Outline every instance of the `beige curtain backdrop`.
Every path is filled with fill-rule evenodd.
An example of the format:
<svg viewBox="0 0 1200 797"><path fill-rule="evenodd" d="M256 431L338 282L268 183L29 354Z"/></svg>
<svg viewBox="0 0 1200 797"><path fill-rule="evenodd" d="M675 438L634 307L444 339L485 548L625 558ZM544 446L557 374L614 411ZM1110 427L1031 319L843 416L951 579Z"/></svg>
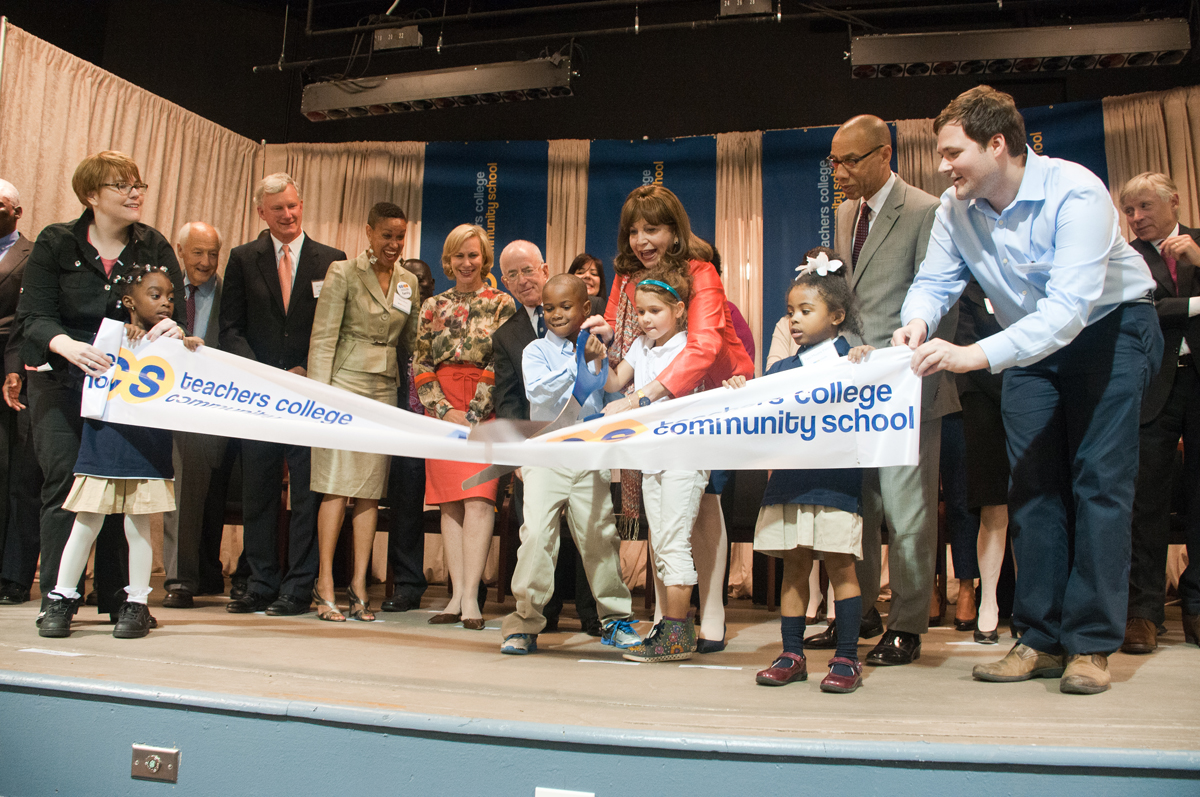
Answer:
<svg viewBox="0 0 1200 797"><path fill-rule="evenodd" d="M216 225L225 236L222 268L229 244L244 241L254 227L249 191L261 173L261 146L146 91L13 26L7 24L0 84L0 176L16 185L25 213L19 228L32 240L45 225L77 218L83 209L70 187L71 176L81 159L108 148L128 153L139 165L143 180L149 184L142 220L173 240L175 231L185 222L199 220Z"/></svg>
<svg viewBox="0 0 1200 797"><path fill-rule="evenodd" d="M341 249L352 259L367 247L365 226L369 209L380 201L394 202L405 212L408 222L404 258L419 257L421 233L421 210L425 144L421 142L355 142L338 144L294 144L266 145L265 173L286 172L296 180L304 201L304 226L306 233L321 243ZM266 227L260 220L254 233Z"/></svg>
<svg viewBox="0 0 1200 797"><path fill-rule="evenodd" d="M1113 199L1119 208L1119 191L1131 177L1146 171L1161 172L1170 176L1178 186L1180 198L1180 221L1192 227L1200 220L1200 188L1198 184L1197 165L1200 161L1200 87L1193 86L1165 91L1107 98L1103 102L1106 153L1108 165L1108 180ZM1121 223L1126 239L1132 236L1122 213Z"/></svg>
<svg viewBox="0 0 1200 797"><path fill-rule="evenodd" d="M551 140L549 144L548 190L545 256L551 275L565 272L575 257L585 251L588 175L590 152L590 140Z"/></svg>
<svg viewBox="0 0 1200 797"><path fill-rule="evenodd" d="M756 373L762 374L758 364L764 359L761 332L763 309L762 284L763 254L762 145L762 132L728 133L717 135L716 214L716 231L714 244L722 256L723 280L728 299L736 305L748 322L754 338L756 350Z"/></svg>
<svg viewBox="0 0 1200 797"><path fill-rule="evenodd" d="M936 197L941 195L949 185L949 179L938 172L939 158L936 153L936 137L933 132L933 119L928 119L896 120L897 158L898 175L911 185L915 186Z"/></svg>

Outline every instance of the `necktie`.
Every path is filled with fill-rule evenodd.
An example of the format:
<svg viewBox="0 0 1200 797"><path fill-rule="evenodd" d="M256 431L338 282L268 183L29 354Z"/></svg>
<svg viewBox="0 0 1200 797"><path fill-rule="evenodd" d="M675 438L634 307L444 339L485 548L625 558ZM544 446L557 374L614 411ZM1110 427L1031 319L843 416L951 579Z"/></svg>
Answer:
<svg viewBox="0 0 1200 797"><path fill-rule="evenodd" d="M189 333L194 333L195 329L196 306L195 297L196 286L190 284L186 286L186 318L187 328Z"/></svg>
<svg viewBox="0 0 1200 797"><path fill-rule="evenodd" d="M852 253L852 267L856 267L858 258L869 232L869 219L870 207L865 201L862 204L855 232Z"/></svg>
<svg viewBox="0 0 1200 797"><path fill-rule="evenodd" d="M535 309L537 321L536 326L536 333L538 338L543 338L546 333L546 329L544 321L544 308L539 304Z"/></svg>
<svg viewBox="0 0 1200 797"><path fill-rule="evenodd" d="M1176 290L1176 294L1178 291L1177 262L1175 258L1164 256L1162 257L1167 266Z"/></svg>
<svg viewBox="0 0 1200 797"><path fill-rule="evenodd" d="M284 244L282 248L281 255L278 266L278 270L284 310L286 314L288 309L292 287L293 267L292 256L288 245Z"/></svg>

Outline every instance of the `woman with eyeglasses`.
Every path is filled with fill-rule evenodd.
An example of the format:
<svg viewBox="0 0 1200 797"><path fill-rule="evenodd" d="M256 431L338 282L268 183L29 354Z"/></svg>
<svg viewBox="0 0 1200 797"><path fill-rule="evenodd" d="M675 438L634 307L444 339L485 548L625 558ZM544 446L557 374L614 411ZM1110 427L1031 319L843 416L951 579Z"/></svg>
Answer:
<svg viewBox="0 0 1200 797"><path fill-rule="evenodd" d="M29 381L28 392L35 448L45 479L42 495L40 587L43 613L55 583L63 548L71 532L74 515L61 507L72 485L83 425L80 409L84 377L102 375L111 365L104 352L91 344L104 318L125 319L116 287L134 266L165 267L177 297L184 295L183 278L173 249L165 237L141 221L147 185L142 181L137 163L121 152L105 151L82 160L72 177L72 188L85 210L75 221L49 225L40 233L27 263L13 334L20 339L19 355ZM125 538L118 515L115 523L107 524L96 542L95 582L98 610L114 619L125 601L119 590L127 584ZM181 338L186 316L183 301L174 302L173 318L163 320L146 335L151 340L163 334Z"/></svg>

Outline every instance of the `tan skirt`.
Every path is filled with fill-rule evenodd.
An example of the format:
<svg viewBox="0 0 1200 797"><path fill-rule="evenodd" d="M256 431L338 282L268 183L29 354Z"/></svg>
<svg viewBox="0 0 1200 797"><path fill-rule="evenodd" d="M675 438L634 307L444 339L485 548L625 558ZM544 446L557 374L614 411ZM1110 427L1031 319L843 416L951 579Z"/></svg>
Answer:
<svg viewBox="0 0 1200 797"><path fill-rule="evenodd" d="M385 455L318 448L312 448L311 456L310 489L314 492L340 496L371 499L380 499L386 494L390 457ZM332 385L394 407L397 401L397 384L382 375L344 370L340 370L333 376Z"/></svg>
<svg viewBox="0 0 1200 797"><path fill-rule="evenodd" d="M809 548L818 552L853 554L857 559L862 560L862 519L859 515L824 506L801 504L774 504L761 507L757 521L753 545L755 551L778 557L784 552L798 548Z"/></svg>
<svg viewBox="0 0 1200 797"><path fill-rule="evenodd" d="M139 515L176 510L173 481L161 479L112 479L94 476L77 475L63 506L67 511L103 514L120 514Z"/></svg>

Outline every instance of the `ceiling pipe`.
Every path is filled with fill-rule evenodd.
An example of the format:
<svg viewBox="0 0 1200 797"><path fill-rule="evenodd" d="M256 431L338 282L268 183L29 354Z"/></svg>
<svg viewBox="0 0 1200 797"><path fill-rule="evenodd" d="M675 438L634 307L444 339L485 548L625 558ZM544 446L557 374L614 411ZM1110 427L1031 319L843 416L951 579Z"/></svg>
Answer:
<svg viewBox="0 0 1200 797"><path fill-rule="evenodd" d="M356 26L319 30L312 30L312 14L315 0L308 0L308 19L305 32L307 36L314 37L345 34L355 34L396 27L400 25L418 25L456 23L539 14L560 13L576 11L668 4L681 4L686 0L594 0L590 2L578 2L547 6L535 6L416 19L395 17L389 21Z"/></svg>

